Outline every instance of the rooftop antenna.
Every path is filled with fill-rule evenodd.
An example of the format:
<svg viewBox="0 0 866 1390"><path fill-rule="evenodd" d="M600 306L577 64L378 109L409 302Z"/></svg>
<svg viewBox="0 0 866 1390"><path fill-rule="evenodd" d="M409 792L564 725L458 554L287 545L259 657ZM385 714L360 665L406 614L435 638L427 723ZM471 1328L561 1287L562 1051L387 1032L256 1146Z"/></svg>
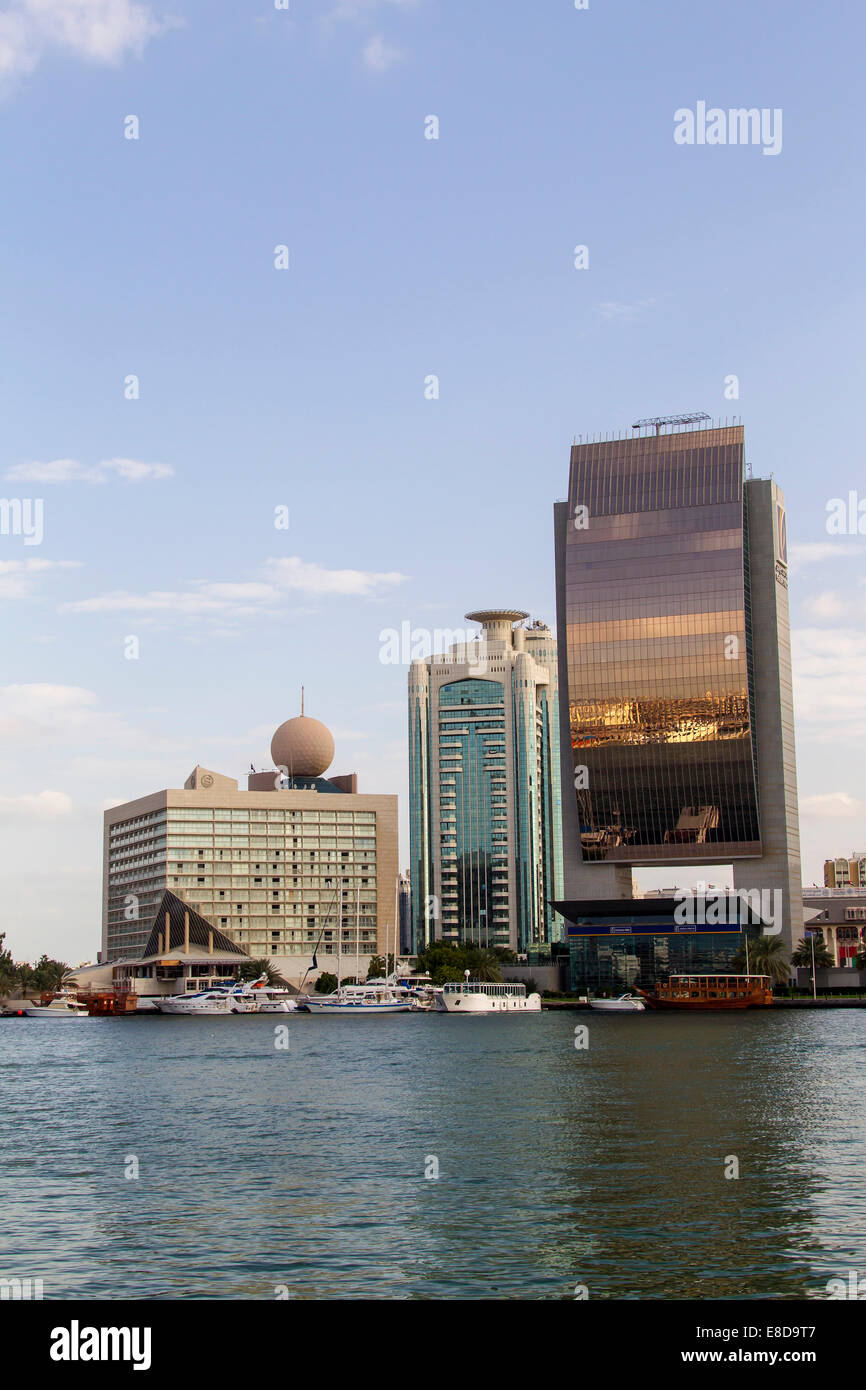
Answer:
<svg viewBox="0 0 866 1390"><path fill-rule="evenodd" d="M661 433L662 427L666 425L689 425L708 421L712 418L706 412L690 412L677 415L660 416L641 419L632 425L633 430L654 426L657 437Z"/></svg>
<svg viewBox="0 0 866 1390"><path fill-rule="evenodd" d="M304 717L304 687L302 684L301 695L301 716Z"/></svg>

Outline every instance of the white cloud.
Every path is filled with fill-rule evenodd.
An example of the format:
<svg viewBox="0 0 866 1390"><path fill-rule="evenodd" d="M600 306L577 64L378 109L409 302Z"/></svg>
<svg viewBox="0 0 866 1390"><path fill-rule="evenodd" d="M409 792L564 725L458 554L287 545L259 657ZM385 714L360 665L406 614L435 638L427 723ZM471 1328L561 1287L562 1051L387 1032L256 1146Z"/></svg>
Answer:
<svg viewBox="0 0 866 1390"><path fill-rule="evenodd" d="M866 634L845 628L798 628L792 634L792 654L794 674L794 710L798 723L809 723L819 726L808 731L811 741L848 740L866 737Z"/></svg>
<svg viewBox="0 0 866 1390"><path fill-rule="evenodd" d="M157 19L149 5L138 0L14 0L0 15L0 75L19 76L32 72L46 52L59 51L92 62L117 65L129 54L140 56L148 40L159 35L176 22Z"/></svg>
<svg viewBox="0 0 866 1390"><path fill-rule="evenodd" d="M808 796L801 799L800 808L802 816L817 819L835 819L862 816L866 810L866 805L852 797L847 792L835 792Z"/></svg>
<svg viewBox="0 0 866 1390"><path fill-rule="evenodd" d="M15 797L0 796L0 817L13 818L55 819L69 814L73 808L72 799L64 792L53 790L45 790L37 794L26 794Z"/></svg>
<svg viewBox="0 0 866 1390"><path fill-rule="evenodd" d="M401 61L405 55L403 51L387 43L383 35L377 34L372 37L363 48L363 60L365 65L373 71L384 72L396 62Z"/></svg>
<svg viewBox="0 0 866 1390"><path fill-rule="evenodd" d="M264 565L265 580L214 582L196 581L187 591L151 591L139 594L121 590L61 605L61 611L84 613L109 612L129 612L191 616L245 617L277 609L284 601L287 593L302 593L311 597L340 596L373 597L403 582L407 577L396 572L383 573L353 570L331 570L315 562L306 562L297 557L270 560Z"/></svg>
<svg viewBox="0 0 866 1390"><path fill-rule="evenodd" d="M0 687L0 738L19 740L22 736L31 735L39 737L58 735L68 741L73 733L77 736L86 731L95 734L108 732L111 718L97 712L97 695L81 687L42 683L17 683Z"/></svg>
<svg viewBox="0 0 866 1390"><path fill-rule="evenodd" d="M367 16L387 5L400 9L410 9L415 7L417 0L338 0L326 18L326 22L332 25L341 21L349 21L356 22L364 20Z"/></svg>
<svg viewBox="0 0 866 1390"><path fill-rule="evenodd" d="M863 554L865 548L856 542L847 541L841 538L829 541L790 543L789 548L789 568L793 571L799 570L808 564L840 559Z"/></svg>
<svg viewBox="0 0 866 1390"><path fill-rule="evenodd" d="M368 597L377 595L404 582L408 577L398 572L376 572L347 569L330 570L315 562L305 562L296 556L282 559L270 559L266 565L266 571L273 582L280 588L318 596L335 594Z"/></svg>
<svg viewBox="0 0 866 1390"><path fill-rule="evenodd" d="M85 613L105 612L166 613L193 616L212 614L241 616L254 614L264 607L274 606L280 597L274 587L264 584L251 582L230 584L200 584L189 592L165 591L153 591L137 594L121 590L62 605L61 611Z"/></svg>
<svg viewBox="0 0 866 1390"><path fill-rule="evenodd" d="M6 481L24 481L45 484L58 484L82 481L93 484L106 483L113 474L132 482L138 482L147 479L160 479L172 476L174 471L171 466L160 463L148 463L122 458L112 458L88 467L72 459L59 459L45 462L33 461L9 467L5 475Z"/></svg>
<svg viewBox="0 0 866 1390"><path fill-rule="evenodd" d="M596 311L606 320L633 321L646 309L654 305L656 301L652 297L630 303L611 301L605 301L596 306Z"/></svg>
<svg viewBox="0 0 866 1390"><path fill-rule="evenodd" d="M32 558L23 560L0 561L0 599L29 598L37 588L37 576L60 570L80 568L80 561L54 561Z"/></svg>

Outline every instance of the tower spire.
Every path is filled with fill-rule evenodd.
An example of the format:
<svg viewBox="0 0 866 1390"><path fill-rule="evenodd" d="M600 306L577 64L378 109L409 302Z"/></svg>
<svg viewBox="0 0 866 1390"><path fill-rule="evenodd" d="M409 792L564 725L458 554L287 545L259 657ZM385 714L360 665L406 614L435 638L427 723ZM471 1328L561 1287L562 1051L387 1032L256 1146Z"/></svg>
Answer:
<svg viewBox="0 0 866 1390"><path fill-rule="evenodd" d="M301 695L301 715L303 718L304 712L304 687L302 684Z"/></svg>

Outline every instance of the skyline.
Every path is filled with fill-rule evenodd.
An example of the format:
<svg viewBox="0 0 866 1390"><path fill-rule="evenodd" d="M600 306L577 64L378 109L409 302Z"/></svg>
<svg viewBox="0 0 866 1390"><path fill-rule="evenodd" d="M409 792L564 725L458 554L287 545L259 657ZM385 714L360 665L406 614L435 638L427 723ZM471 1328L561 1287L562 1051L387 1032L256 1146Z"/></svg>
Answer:
<svg viewBox="0 0 866 1390"><path fill-rule="evenodd" d="M400 795L401 867L409 860L405 665L381 661L384 629L458 627L472 607L515 603L554 626L553 503L566 494L570 440L687 406L744 421L754 477L775 477L787 495L803 880L821 882L822 861L862 844L866 661L862 533L851 534L850 492L866 495L856 444L862 291L850 283L864 196L843 134L855 119L858 14L823 16L826 44L800 63L812 16L736 2L717 14L674 3L663 26L643 7L559 5L540 15L483 0L470 13L432 0L260 6L243 16L227 3L114 4L108 29L95 28L96 5L83 0L65 36L40 26L38 7L22 0L0 11L0 114L9 206L2 246L7 319L18 326L4 346L0 495L44 500L44 540L0 533L5 662L1 690L4 929L15 954L91 958L99 938L103 807L180 784L197 762L234 777L266 762L271 731L301 704L335 731L337 772L358 770L361 791ZM781 151L677 144L674 113L702 102L784 111ZM575 268L575 247L588 246L588 269ZM846 526L827 530L842 500ZM435 112L439 139L424 138Z"/></svg>

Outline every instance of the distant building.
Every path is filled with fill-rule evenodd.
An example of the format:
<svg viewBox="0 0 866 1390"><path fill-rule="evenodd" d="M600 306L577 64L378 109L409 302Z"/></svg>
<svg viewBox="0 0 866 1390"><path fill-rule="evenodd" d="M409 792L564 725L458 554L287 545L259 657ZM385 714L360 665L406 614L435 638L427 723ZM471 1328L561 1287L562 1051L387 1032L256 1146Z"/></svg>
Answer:
<svg viewBox="0 0 866 1390"><path fill-rule="evenodd" d="M858 851L854 850L850 858L839 857L826 860L824 864L824 884L826 888L847 887L866 888L866 851Z"/></svg>
<svg viewBox="0 0 866 1390"><path fill-rule="evenodd" d="M866 887L844 886L823 888L803 887L803 902L807 917L806 930L820 928L826 946L837 966L852 968L859 952L866 949Z"/></svg>
<svg viewBox="0 0 866 1390"><path fill-rule="evenodd" d="M480 641L455 644L445 653L412 662L409 677L410 840L413 943L416 952L433 939L523 951L561 936L561 921L552 905L562 885L556 642L544 623L516 627L529 615L519 610L482 610L465 615L481 625Z"/></svg>
<svg viewBox="0 0 866 1390"><path fill-rule="evenodd" d="M271 957L286 977L294 982L311 966L314 951L320 968L334 969L341 904L343 972L351 975L356 948L366 975L366 958L393 948L397 873L397 797L358 794L356 776L325 777L334 753L334 739L323 724L302 714L280 726L270 744L275 770L249 774L247 790L239 790L238 781L197 765L181 789L163 789L105 812L102 960L110 963L138 957L156 938L158 909L167 890L194 908L198 916L250 957ZM182 929L175 923L172 950Z"/></svg>

